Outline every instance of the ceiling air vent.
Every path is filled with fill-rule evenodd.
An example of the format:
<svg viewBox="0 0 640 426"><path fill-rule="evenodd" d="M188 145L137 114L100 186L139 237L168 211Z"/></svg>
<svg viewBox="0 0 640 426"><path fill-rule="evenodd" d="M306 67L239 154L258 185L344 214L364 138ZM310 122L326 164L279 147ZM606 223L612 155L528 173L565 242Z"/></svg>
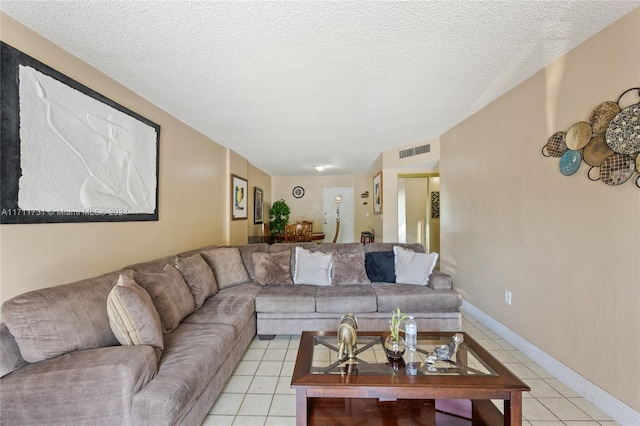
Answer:
<svg viewBox="0 0 640 426"><path fill-rule="evenodd" d="M426 144L426 145L419 146L399 151L399 157L400 159L430 152L430 144Z"/></svg>

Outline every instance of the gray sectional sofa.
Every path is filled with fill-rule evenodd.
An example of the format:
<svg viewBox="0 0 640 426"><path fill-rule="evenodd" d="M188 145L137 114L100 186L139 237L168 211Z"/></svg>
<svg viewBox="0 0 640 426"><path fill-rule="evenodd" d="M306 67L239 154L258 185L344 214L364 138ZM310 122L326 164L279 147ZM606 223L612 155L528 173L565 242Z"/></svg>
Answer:
<svg viewBox="0 0 640 426"><path fill-rule="evenodd" d="M360 330L386 330L391 310L398 308L415 316L420 330L461 330L460 297L452 288L450 276L436 272L431 274L427 285L369 282L359 262L382 256L388 261L394 246L410 248L415 252L425 252L420 245L378 244L303 244L298 247L288 244L253 244L234 247L211 246L126 267L97 277L29 292L3 303L0 331L0 423L4 425L64 424L147 425L199 425L218 396L255 335L299 334L302 330L335 330L342 315L351 311L358 316ZM304 265L321 264L328 256L333 259L326 284L323 269L304 270Z"/></svg>

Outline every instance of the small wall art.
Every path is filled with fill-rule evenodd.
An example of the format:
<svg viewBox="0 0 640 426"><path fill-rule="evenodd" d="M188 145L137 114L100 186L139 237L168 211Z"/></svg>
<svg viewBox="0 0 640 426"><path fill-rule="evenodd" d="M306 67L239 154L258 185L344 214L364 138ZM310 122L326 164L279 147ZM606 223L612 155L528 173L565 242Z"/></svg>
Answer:
<svg viewBox="0 0 640 426"><path fill-rule="evenodd" d="M2 72L0 85L2 93L0 141L1 224L11 224L75 222L158 221L158 190L160 126L44 64L5 43L0 43L0 51Z"/></svg>
<svg viewBox="0 0 640 426"><path fill-rule="evenodd" d="M440 216L440 206L439 191L432 191L431 194L431 218L439 218Z"/></svg>
<svg viewBox="0 0 640 426"><path fill-rule="evenodd" d="M382 214L382 204L383 200L382 193L382 171L381 171L373 177L373 206L374 214Z"/></svg>
<svg viewBox="0 0 640 426"><path fill-rule="evenodd" d="M254 187L254 224L263 224L263 190L257 187Z"/></svg>
<svg viewBox="0 0 640 426"><path fill-rule="evenodd" d="M562 174L568 176L575 174L584 162L589 168L586 173L589 180L602 182L611 186L621 185L629 180L636 174L635 185L640 189L640 101L629 105L631 97L635 94L640 98L640 88L636 87L624 91L615 102L605 101L594 108L587 121L578 121L565 131L558 131L552 135L542 149L542 156L559 158L559 169Z"/></svg>
<svg viewBox="0 0 640 426"><path fill-rule="evenodd" d="M231 174L231 178L232 216L232 220L245 220L248 218L247 207L247 180L236 175Z"/></svg>

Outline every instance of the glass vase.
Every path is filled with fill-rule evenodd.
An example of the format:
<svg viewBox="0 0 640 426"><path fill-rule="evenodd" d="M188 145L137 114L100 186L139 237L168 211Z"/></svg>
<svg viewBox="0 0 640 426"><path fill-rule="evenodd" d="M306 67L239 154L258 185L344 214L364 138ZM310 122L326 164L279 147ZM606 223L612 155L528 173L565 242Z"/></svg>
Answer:
<svg viewBox="0 0 640 426"><path fill-rule="evenodd" d="M402 358L403 354L404 354L406 349L406 345L404 339L400 336L396 341L390 333L386 338L384 342L384 346L388 357L392 359L398 359Z"/></svg>

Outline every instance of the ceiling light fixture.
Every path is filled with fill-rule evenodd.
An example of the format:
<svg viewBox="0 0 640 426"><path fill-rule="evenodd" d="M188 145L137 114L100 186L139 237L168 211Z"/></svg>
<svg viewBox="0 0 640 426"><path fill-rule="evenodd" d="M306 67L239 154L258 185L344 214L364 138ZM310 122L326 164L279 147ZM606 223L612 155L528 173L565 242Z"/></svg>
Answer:
<svg viewBox="0 0 640 426"><path fill-rule="evenodd" d="M314 166L314 169L318 172L322 172L325 168L327 166L323 165L318 165Z"/></svg>

